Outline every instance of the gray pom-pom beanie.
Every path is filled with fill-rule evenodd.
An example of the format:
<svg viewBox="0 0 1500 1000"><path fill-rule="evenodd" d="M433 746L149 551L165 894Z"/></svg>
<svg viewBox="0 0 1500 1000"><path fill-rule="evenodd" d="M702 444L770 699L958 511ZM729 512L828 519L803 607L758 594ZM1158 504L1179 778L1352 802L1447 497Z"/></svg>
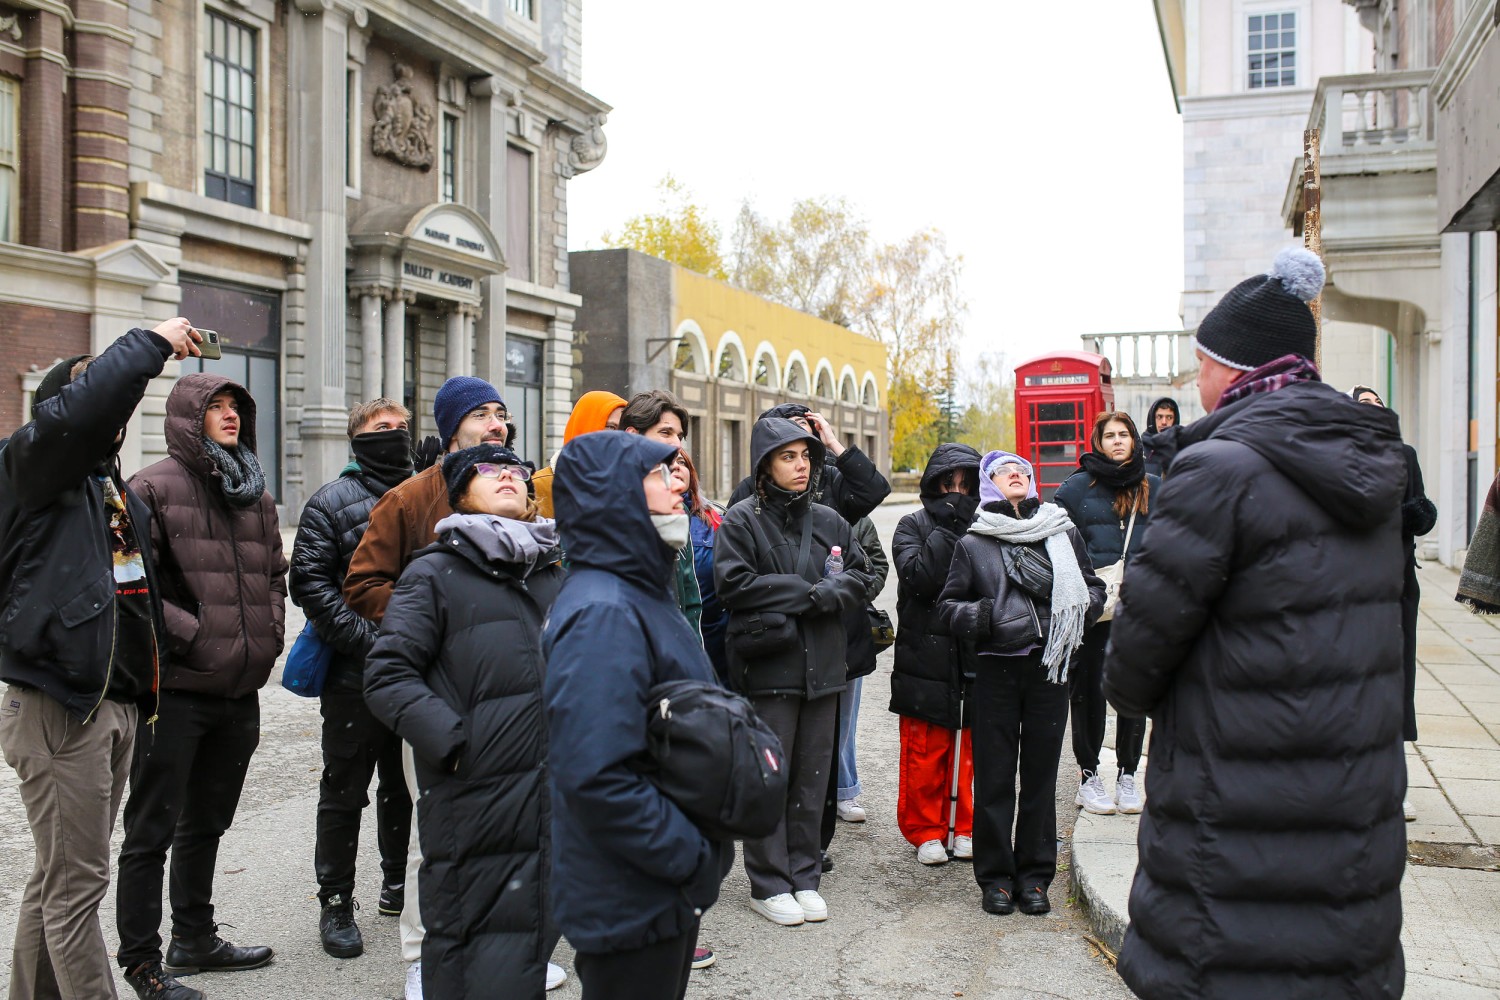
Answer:
<svg viewBox="0 0 1500 1000"><path fill-rule="evenodd" d="M1230 367L1247 372L1291 353L1311 360L1315 352L1317 327L1307 303L1319 296L1325 280L1324 266L1316 255L1302 248L1287 248L1277 255L1269 272L1246 279L1229 291L1201 322L1195 337L1198 348L1206 355Z"/></svg>

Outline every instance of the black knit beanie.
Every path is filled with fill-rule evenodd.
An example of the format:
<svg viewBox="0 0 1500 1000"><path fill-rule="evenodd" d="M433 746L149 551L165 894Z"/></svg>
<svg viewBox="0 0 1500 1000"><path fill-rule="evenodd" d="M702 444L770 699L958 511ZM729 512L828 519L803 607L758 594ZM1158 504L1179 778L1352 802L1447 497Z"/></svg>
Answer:
<svg viewBox="0 0 1500 1000"><path fill-rule="evenodd" d="M38 406L46 400L58 395L63 387L72 381L71 370L78 362L93 357L88 354L80 354L56 363L42 379L33 395L31 410L34 419Z"/></svg>
<svg viewBox="0 0 1500 1000"><path fill-rule="evenodd" d="M1278 254L1269 273L1248 278L1230 290L1199 324L1195 338L1197 347L1206 355L1232 368L1249 371L1290 353L1312 360L1316 349L1317 325L1307 304L1318 296L1326 278L1323 264L1316 255L1302 248L1289 248Z"/></svg>
<svg viewBox="0 0 1500 1000"><path fill-rule="evenodd" d="M475 473L475 466L484 463L522 466L531 471L535 470L533 463L523 460L508 447L485 443L447 455L443 461L442 470L447 486L450 507L456 511L462 497ZM531 495L531 486L528 479L526 492Z"/></svg>

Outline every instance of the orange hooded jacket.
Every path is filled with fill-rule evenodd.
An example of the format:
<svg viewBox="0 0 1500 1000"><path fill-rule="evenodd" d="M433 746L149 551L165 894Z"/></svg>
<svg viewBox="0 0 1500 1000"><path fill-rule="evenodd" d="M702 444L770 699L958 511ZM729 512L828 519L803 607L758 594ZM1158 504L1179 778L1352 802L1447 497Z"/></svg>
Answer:
<svg viewBox="0 0 1500 1000"><path fill-rule="evenodd" d="M586 393L576 402L564 430L563 441L564 445L578 436L606 429L609 416L616 410L626 406L628 401L609 391L595 390ZM532 480L541 516L548 518L554 518L552 495L553 467L549 465L534 474Z"/></svg>

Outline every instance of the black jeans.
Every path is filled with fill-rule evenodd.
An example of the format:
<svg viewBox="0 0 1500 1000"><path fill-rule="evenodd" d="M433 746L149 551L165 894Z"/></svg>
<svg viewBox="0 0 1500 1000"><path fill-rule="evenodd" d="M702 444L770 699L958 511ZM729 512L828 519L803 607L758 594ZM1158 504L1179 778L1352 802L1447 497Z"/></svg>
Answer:
<svg viewBox="0 0 1500 1000"><path fill-rule="evenodd" d="M757 714L780 738L789 772L788 797L785 816L771 836L743 841L744 862L753 898L764 900L780 894L819 889L821 874L820 831L825 797L829 786L828 769L834 761L839 698L829 694L811 701L795 695L756 695L750 699Z"/></svg>
<svg viewBox="0 0 1500 1000"><path fill-rule="evenodd" d="M259 743L259 706L256 692L237 699L163 690L154 734L142 713L131 770L129 795L124 812L124 839L117 874L118 963L126 969L161 957L162 887L167 851L171 848L170 896L173 938L197 938L215 930L212 890L220 839L233 821L251 756Z"/></svg>
<svg viewBox="0 0 1500 1000"><path fill-rule="evenodd" d="M1039 651L1020 657L981 656L970 702L975 785L973 840L975 879L982 888L997 887L1015 891L1032 886L1049 887L1056 870L1056 782L1068 707L1068 686L1048 682ZM1016 788L1018 770L1020 787L1018 800Z"/></svg>
<svg viewBox="0 0 1500 1000"><path fill-rule="evenodd" d="M1107 703L1102 690L1103 668L1112 622L1102 622L1086 630L1081 646L1074 655L1070 671L1072 738L1074 754L1081 770L1092 773L1098 771L1100 750L1103 745L1107 719ZM1117 720L1116 753L1119 766L1123 772L1132 775L1136 772L1142 751L1146 726L1146 719L1120 716Z"/></svg>
<svg viewBox="0 0 1500 1000"><path fill-rule="evenodd" d="M575 953L574 966L581 983L583 1000L681 1000L686 991L699 929L696 922L688 933L634 950L609 953Z"/></svg>
<svg viewBox="0 0 1500 1000"><path fill-rule="evenodd" d="M404 884L409 836L414 812L402 770L400 739L370 714L361 690L325 690L321 698L323 768L319 789L315 850L315 868L322 904L337 893L349 898L354 892L361 812L369 803L368 791L372 777L378 772L375 817L383 878L388 885Z"/></svg>

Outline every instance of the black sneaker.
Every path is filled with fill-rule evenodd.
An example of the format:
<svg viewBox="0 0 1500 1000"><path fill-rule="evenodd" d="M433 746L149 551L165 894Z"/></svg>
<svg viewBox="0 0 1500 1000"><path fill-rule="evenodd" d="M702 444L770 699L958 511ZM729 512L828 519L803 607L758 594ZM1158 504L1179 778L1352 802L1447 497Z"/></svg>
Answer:
<svg viewBox="0 0 1500 1000"><path fill-rule="evenodd" d="M174 975L185 975L203 971L238 971L258 968L270 963L273 957L272 949L265 946L240 947L227 942L217 934L217 924L213 932L194 939L173 938L167 951L164 966L166 971Z"/></svg>
<svg viewBox="0 0 1500 1000"><path fill-rule="evenodd" d="M331 896L323 906L320 917L320 932L323 949L332 957L344 959L358 957L363 953L363 938L354 918L355 903L351 898L341 893Z"/></svg>
<svg viewBox="0 0 1500 1000"><path fill-rule="evenodd" d="M387 882L382 885L378 901L378 912L383 915L392 916L397 916L401 914L404 908L404 884L392 884Z"/></svg>
<svg viewBox="0 0 1500 1000"><path fill-rule="evenodd" d="M205 996L202 992L182 984L165 971L162 964L158 959L140 965L134 972L127 972L125 978L141 1000L205 1000Z"/></svg>
<svg viewBox="0 0 1500 1000"><path fill-rule="evenodd" d="M1021 891L1019 898L1018 907L1022 913L1032 915L1041 915L1050 912L1050 903L1046 888L1039 885L1034 885Z"/></svg>
<svg viewBox="0 0 1500 1000"><path fill-rule="evenodd" d="M830 873L835 867L835 863L831 858L827 851L821 851L820 866L822 873Z"/></svg>

